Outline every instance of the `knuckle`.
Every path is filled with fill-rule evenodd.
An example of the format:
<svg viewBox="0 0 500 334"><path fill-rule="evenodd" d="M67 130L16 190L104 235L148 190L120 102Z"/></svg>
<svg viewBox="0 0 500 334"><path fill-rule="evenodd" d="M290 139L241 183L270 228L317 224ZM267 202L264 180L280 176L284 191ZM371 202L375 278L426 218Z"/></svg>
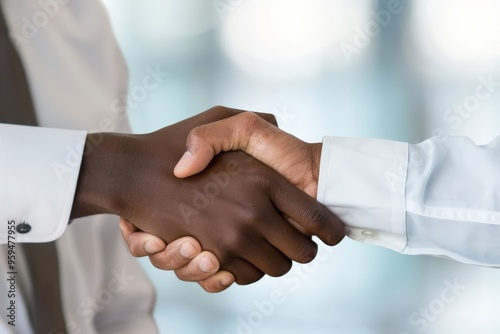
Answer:
<svg viewBox="0 0 500 334"><path fill-rule="evenodd" d="M256 223L260 223L266 220L266 216L262 209L254 205L248 204L242 209L243 221L244 222L240 228L247 234L256 229L257 225Z"/></svg>
<svg viewBox="0 0 500 334"><path fill-rule="evenodd" d="M283 265L280 267L276 267L276 269L273 269L273 271L269 273L268 274L273 277L280 277L284 275L290 271L292 267L292 261L288 259L289 260L284 261Z"/></svg>
<svg viewBox="0 0 500 334"><path fill-rule="evenodd" d="M224 240L225 250L221 257L218 257L220 261L223 260L227 263L232 259L236 258L243 253L248 249L251 249L253 237L254 234L251 226L242 226L234 233L229 233L226 235Z"/></svg>
<svg viewBox="0 0 500 334"><path fill-rule="evenodd" d="M245 122L249 122L247 123L252 124L258 121L260 118L258 115L252 112L248 111L244 112L243 112L238 116Z"/></svg>
<svg viewBox="0 0 500 334"><path fill-rule="evenodd" d="M207 112L213 113L217 116L224 118L232 116L237 114L237 112L233 109L225 106L219 105L218 105L209 109Z"/></svg>
<svg viewBox="0 0 500 334"><path fill-rule="evenodd" d="M249 285L256 282L260 280L264 275L263 273L259 273L261 274L246 277L236 278L236 283L239 285Z"/></svg>
<svg viewBox="0 0 500 334"><path fill-rule="evenodd" d="M246 135L251 136L257 129L261 125L263 120L261 117L254 113L250 112L243 112L243 113L239 115L241 122L242 125L245 130Z"/></svg>
<svg viewBox="0 0 500 334"><path fill-rule="evenodd" d="M318 249L318 248L317 244L309 240L308 242L303 244L302 246L298 247L295 253L295 260L300 263L308 263L312 261L316 256Z"/></svg>
<svg viewBox="0 0 500 334"><path fill-rule="evenodd" d="M207 292L212 293L222 292L221 291L225 289L218 284L217 283L210 280L206 280L208 281L203 281L199 282L200 286Z"/></svg>
<svg viewBox="0 0 500 334"><path fill-rule="evenodd" d="M158 269L163 270L173 270L178 268L179 267L175 265L171 258L164 251L159 254L149 256L151 264Z"/></svg>
<svg viewBox="0 0 500 334"><path fill-rule="evenodd" d="M211 277L213 277L214 273L208 273L201 270L198 263L195 264L193 263L185 267L175 270L174 271L175 273L178 278L184 281L193 282L199 282L205 280L205 281L210 280Z"/></svg>
<svg viewBox="0 0 500 334"><path fill-rule="evenodd" d="M308 206L303 213L303 217L307 225L312 232L316 232L323 229L327 226L329 220L328 218L328 214L325 209L317 206Z"/></svg>
<svg viewBox="0 0 500 334"><path fill-rule="evenodd" d="M219 239L219 245L218 250L212 249L212 251L219 264L219 269L224 265L226 265L231 262L235 259L238 258L241 250L238 245L238 240L236 237L232 237L226 238L224 235L224 239Z"/></svg>
<svg viewBox="0 0 500 334"><path fill-rule="evenodd" d="M136 249L134 248L130 248L130 252L133 257L140 257L140 255Z"/></svg>
<svg viewBox="0 0 500 334"><path fill-rule="evenodd" d="M276 116L274 114L266 113L260 113L260 117L262 118L269 123L270 123L276 126L278 125Z"/></svg>
<svg viewBox="0 0 500 334"><path fill-rule="evenodd" d="M165 267L163 262L158 260L157 258L151 258L150 261L155 268L162 270L167 270L163 267Z"/></svg>
<svg viewBox="0 0 500 334"><path fill-rule="evenodd" d="M200 126L193 128L188 134L187 138L187 142L191 144L198 144L203 143L208 132L205 126Z"/></svg>
<svg viewBox="0 0 500 334"><path fill-rule="evenodd" d="M229 108L225 106L221 105L217 105L213 107L209 110L216 110L214 111L222 112L228 110Z"/></svg>
<svg viewBox="0 0 500 334"><path fill-rule="evenodd" d="M139 250L139 245L137 241L132 241L130 244L129 249L132 256L136 257L140 257L142 255L140 251Z"/></svg>
<svg viewBox="0 0 500 334"><path fill-rule="evenodd" d="M340 243L345 237L346 236L345 231L342 231L342 233L339 233L335 236L330 239L332 240L329 244L330 246L334 246Z"/></svg>
<svg viewBox="0 0 500 334"><path fill-rule="evenodd" d="M268 191L272 190L276 190L278 187L277 179L273 175L271 169L266 166L259 163L253 163L255 164L250 164L246 167L245 172L248 176L249 180L248 181L252 187L256 187Z"/></svg>
<svg viewBox="0 0 500 334"><path fill-rule="evenodd" d="M180 272L179 270L175 270L174 272L177 278L182 281L187 282L192 282L193 280L193 276L189 274L184 272Z"/></svg>

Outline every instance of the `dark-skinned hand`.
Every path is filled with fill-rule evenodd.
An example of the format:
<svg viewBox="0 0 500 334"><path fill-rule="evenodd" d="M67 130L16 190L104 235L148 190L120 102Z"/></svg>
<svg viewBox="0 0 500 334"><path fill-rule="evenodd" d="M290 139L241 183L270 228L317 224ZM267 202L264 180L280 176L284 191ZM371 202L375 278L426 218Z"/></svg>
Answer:
<svg viewBox="0 0 500 334"><path fill-rule="evenodd" d="M203 249L211 252L220 260L221 268L235 274L237 284L249 284L261 278L264 273L273 276L281 276L290 270L292 260L303 263L311 261L317 252L317 246L312 240L295 229L283 216L288 216L306 230L316 235L324 242L330 245L338 243L344 236L344 229L339 219L325 207L295 187L275 171L242 152L231 152L217 156L203 172L187 179L177 179L173 173L174 167L185 151L185 144L188 134L193 128L233 116L239 112L226 108L216 107L199 115L146 135L100 134L89 135L72 212L73 218L102 213L112 213L125 218L140 230L157 236L168 243L186 236L192 236L200 242ZM101 142L93 147L91 142ZM101 136L99 141L92 136Z"/></svg>

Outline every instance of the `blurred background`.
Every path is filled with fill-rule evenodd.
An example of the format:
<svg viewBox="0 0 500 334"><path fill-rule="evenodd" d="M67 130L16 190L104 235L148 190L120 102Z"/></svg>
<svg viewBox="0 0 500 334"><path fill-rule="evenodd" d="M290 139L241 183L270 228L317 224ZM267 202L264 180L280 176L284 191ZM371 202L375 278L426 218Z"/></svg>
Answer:
<svg viewBox="0 0 500 334"><path fill-rule="evenodd" d="M130 69L129 113L134 131L140 133L152 131L219 105L276 114L282 128L307 141L320 142L323 135L375 137L416 143L434 135L449 134L468 136L482 145L500 133L500 2L492 0L422 0L416 1L376 0L181 0L105 0L117 35ZM266 278L251 286L236 286L218 295L207 294L195 284L180 282L173 273L158 271L146 261L142 262L159 292L155 314L162 333L278 334L327 333L372 334L455 333L500 334L500 270L474 267L434 258L402 256L390 251L345 239L337 248L322 247L317 259L309 265L295 265L291 272L282 278ZM155 89L142 94L142 80L152 67L170 73Z"/></svg>

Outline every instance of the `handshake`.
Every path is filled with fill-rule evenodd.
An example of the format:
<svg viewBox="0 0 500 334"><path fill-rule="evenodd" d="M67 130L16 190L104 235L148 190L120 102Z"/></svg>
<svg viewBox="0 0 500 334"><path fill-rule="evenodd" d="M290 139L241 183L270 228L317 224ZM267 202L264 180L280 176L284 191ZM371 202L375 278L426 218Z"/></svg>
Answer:
<svg viewBox="0 0 500 334"><path fill-rule="evenodd" d="M311 235L316 235L328 245L335 245L343 239L345 233L343 224L333 213L315 200L318 184L321 144L308 144L278 129L273 115L249 113L221 107L215 107L201 114L146 135L102 134L88 134L87 142L99 142L92 136L102 136L100 144L84 153L71 219L97 214L110 213L122 217L120 225L133 256L149 256L152 264L161 269L174 270L180 279L197 282L206 290L212 292L222 291L233 283L250 284L266 275L281 276L290 270L293 261L307 263L314 259L318 247L311 239Z"/></svg>

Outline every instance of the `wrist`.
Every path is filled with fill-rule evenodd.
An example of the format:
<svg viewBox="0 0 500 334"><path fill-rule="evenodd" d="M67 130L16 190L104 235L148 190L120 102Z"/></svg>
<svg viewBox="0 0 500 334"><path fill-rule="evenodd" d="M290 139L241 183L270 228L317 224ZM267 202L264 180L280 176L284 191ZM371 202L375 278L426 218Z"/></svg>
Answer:
<svg viewBox="0 0 500 334"><path fill-rule="evenodd" d="M126 178L125 171L123 167L126 157L130 147L130 136L118 134L106 133L94 133L87 136L84 153L81 166L75 195L71 215L71 219L99 214L119 214L124 205L121 201L120 193L124 193L122 187Z"/></svg>

